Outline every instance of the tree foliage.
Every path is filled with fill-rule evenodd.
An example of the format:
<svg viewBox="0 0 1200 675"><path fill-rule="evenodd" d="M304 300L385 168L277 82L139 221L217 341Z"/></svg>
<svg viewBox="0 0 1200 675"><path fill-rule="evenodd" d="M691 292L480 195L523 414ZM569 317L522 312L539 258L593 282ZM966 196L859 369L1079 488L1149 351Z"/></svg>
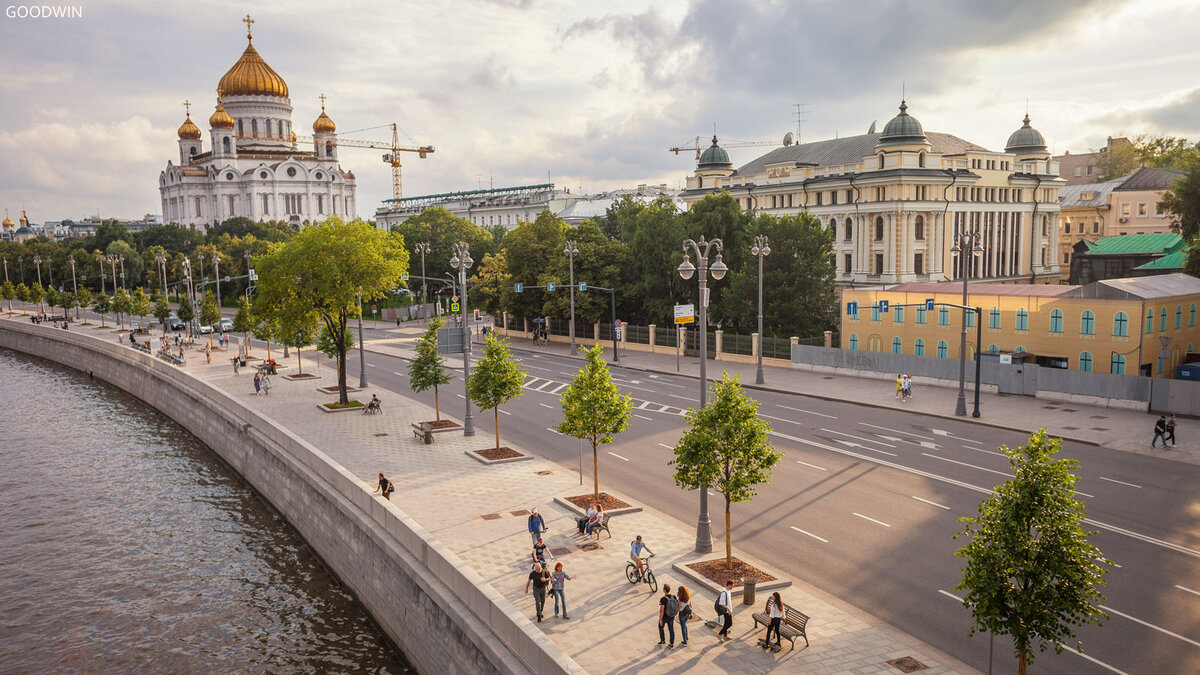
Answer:
<svg viewBox="0 0 1200 675"><path fill-rule="evenodd" d="M494 414L496 448L500 449L499 406L523 395L523 385L527 373L512 357L508 347L508 341L497 337L494 332L487 335L483 355L476 365L476 370L470 376L467 388L468 397L483 410L492 409Z"/></svg>
<svg viewBox="0 0 1200 675"><path fill-rule="evenodd" d="M1043 651L1050 645L1060 654L1066 641L1076 638L1072 627L1092 623L1099 625L1106 616L1096 605L1105 599L1100 590L1107 570L1096 561L1111 564L1088 539L1089 533L1080 526L1087 513L1084 504L1074 498L1076 460L1054 458L1061 448L1061 440L1048 437L1042 428L1032 435L1027 444L1014 449L1003 446L999 449L1008 457L1015 476L1000 486L978 506L979 515L960 518L966 527L953 538L967 537L970 542L954 554L967 562L957 589L965 591L964 604L971 612L975 623L968 634L983 631L1012 636L1021 675L1034 658L1034 646Z"/></svg>
<svg viewBox="0 0 1200 675"><path fill-rule="evenodd" d="M1191 241L1200 237L1200 160L1195 160L1187 167L1183 176L1179 178L1171 188L1164 192L1159 203L1159 208L1170 216L1172 230L1181 234L1185 240Z"/></svg>
<svg viewBox="0 0 1200 675"><path fill-rule="evenodd" d="M93 306L94 300L94 295L87 287L81 287L76 295L76 306L86 309ZM86 313L83 318L83 323L88 323Z"/></svg>
<svg viewBox="0 0 1200 675"><path fill-rule="evenodd" d="M559 433L585 440L591 445L593 452L594 500L599 500L598 460L598 446L612 442L615 435L627 429L632 407L632 398L628 395L622 396L619 387L613 382L608 368L603 359L604 347L597 345L585 352L586 361L559 398L562 407L563 421L554 427Z"/></svg>
<svg viewBox="0 0 1200 675"><path fill-rule="evenodd" d="M426 274L431 277L441 277L441 271L451 269L449 261L452 256L452 248L455 243L468 242L473 259L482 260L485 255L496 251L493 234L467 219L455 216L443 207L432 207L394 227L393 231L403 237L412 262L419 275L421 256L414 251L416 244L424 242L430 244L430 252L425 255ZM408 283L410 289L420 289L419 279Z"/></svg>
<svg viewBox="0 0 1200 675"><path fill-rule="evenodd" d="M117 314L120 320L120 325L122 331L125 327L125 316L132 311L132 300L129 295L122 289L117 289L111 297L110 306L113 312Z"/></svg>
<svg viewBox="0 0 1200 675"><path fill-rule="evenodd" d="M447 384L453 380L446 370L444 358L438 353L438 330L444 326L444 319L436 318L430 322L426 331L416 344L416 355L409 365L408 372L411 391L419 393L433 388L435 392L435 419L440 421L440 409L439 386Z"/></svg>
<svg viewBox="0 0 1200 675"><path fill-rule="evenodd" d="M102 327L104 327L104 318L106 313L110 311L112 305L110 296L104 292L100 292L92 299L92 308L100 315Z"/></svg>

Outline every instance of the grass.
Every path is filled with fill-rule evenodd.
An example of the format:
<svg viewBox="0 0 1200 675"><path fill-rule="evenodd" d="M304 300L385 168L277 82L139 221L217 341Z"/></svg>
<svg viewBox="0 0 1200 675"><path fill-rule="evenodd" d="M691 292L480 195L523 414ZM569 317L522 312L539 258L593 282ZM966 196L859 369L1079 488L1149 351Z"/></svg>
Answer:
<svg viewBox="0 0 1200 675"><path fill-rule="evenodd" d="M355 399L351 399L345 404L343 404L338 402L323 404L326 407L332 409L338 409L359 408L364 407L363 403Z"/></svg>

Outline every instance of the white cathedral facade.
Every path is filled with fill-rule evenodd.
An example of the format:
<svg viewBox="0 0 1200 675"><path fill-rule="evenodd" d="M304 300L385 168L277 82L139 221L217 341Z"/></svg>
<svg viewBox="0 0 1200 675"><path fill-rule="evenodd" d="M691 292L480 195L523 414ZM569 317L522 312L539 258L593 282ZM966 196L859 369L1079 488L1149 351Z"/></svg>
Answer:
<svg viewBox="0 0 1200 675"><path fill-rule="evenodd" d="M300 150L291 120L292 108L286 83L261 57L252 45L252 33L248 32L248 44L243 54L220 80L216 108L209 119L210 146L204 149L201 131L190 118L190 109L178 131L179 162L169 161L159 179L163 222L205 229L232 217L242 216L258 221L275 220L290 222L298 227L336 215L348 220L356 217L355 174L340 168L335 124L325 112L322 95L322 111L313 124L312 150Z"/></svg>

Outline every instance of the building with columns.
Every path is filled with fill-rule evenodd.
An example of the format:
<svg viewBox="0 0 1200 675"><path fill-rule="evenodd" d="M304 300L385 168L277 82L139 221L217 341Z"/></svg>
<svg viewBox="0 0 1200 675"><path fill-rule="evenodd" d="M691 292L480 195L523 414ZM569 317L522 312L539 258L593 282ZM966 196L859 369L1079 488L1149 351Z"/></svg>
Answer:
<svg viewBox="0 0 1200 675"><path fill-rule="evenodd" d="M809 212L835 231L836 282L843 285L905 283L961 279L963 268L953 248L957 233L979 232L982 251L969 263L968 277L996 283L1057 284L1061 276L1058 261L1059 176L1057 162L1051 160L1044 139L1025 116L1023 125L1010 135L1004 152L992 151L947 133L927 132L902 102L898 114L877 134L874 126L864 135L779 147L735 170L716 137L703 155L681 198L690 204L713 192L726 189L745 210L780 215Z"/></svg>
<svg viewBox="0 0 1200 675"><path fill-rule="evenodd" d="M218 82L216 107L209 118L209 149L204 149L201 129L190 119L190 106L178 131L179 162L170 161L159 177L163 222L205 228L237 215L259 221L274 220L288 221L298 227L336 215L348 219L356 217L355 175L339 166L336 126L325 110L323 94L321 112L312 125L311 149L302 149L292 126L292 110L287 83L262 59L252 43L251 20L246 17L248 44L243 54Z"/></svg>

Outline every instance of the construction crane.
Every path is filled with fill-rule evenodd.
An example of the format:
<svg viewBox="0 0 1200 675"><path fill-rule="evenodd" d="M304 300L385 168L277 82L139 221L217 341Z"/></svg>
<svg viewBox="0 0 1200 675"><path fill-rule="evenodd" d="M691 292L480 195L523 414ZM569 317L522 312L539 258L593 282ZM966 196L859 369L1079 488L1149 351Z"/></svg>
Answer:
<svg viewBox="0 0 1200 675"><path fill-rule="evenodd" d="M339 137L334 143L338 146L361 148L382 149L390 151L382 156L384 162L390 164L392 171L393 198L398 199L402 197L402 186L400 152L415 152L422 159L428 155L435 152L435 148L430 145L411 147L403 146L399 144L397 123L358 131L368 131L389 126L392 131L392 140L390 145L380 141L371 141L343 138ZM296 143L311 143L315 140L310 136L296 136Z"/></svg>
<svg viewBox="0 0 1200 675"><path fill-rule="evenodd" d="M696 162L699 162L703 150L710 147L707 141L702 143L703 137L696 136L692 145L686 145L668 148L670 152L674 152L677 156L681 151L690 151L694 150ZM728 140L718 143L723 148L734 148L760 146L777 146L781 144L776 142L766 141L748 141Z"/></svg>

